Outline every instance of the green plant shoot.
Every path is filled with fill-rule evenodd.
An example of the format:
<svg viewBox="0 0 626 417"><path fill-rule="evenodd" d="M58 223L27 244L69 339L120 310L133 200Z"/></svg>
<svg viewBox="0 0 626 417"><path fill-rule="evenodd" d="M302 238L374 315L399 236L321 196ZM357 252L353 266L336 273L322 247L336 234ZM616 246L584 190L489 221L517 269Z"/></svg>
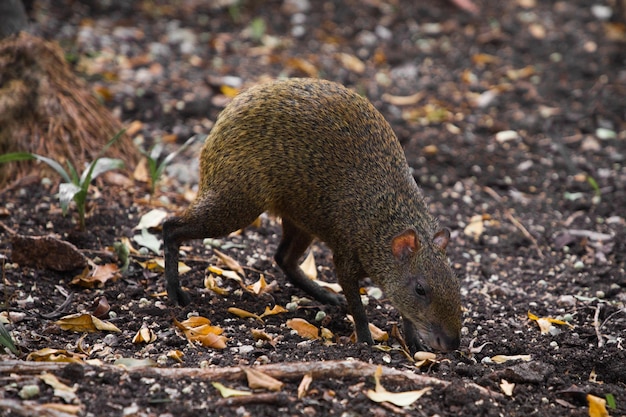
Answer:
<svg viewBox="0 0 626 417"><path fill-rule="evenodd" d="M155 144L149 151L140 150L147 158L148 167L150 178L150 194L153 195L157 184L166 166L170 164L175 157L182 152L202 135L194 135L187 140L184 144L175 151L168 155L159 163L159 158L163 150L163 145L160 143Z"/></svg>
<svg viewBox="0 0 626 417"><path fill-rule="evenodd" d="M111 170L123 168L124 164L120 159L106 158L101 156L121 137L125 130L121 130L107 143L99 153L95 160L88 164L85 170L80 176L71 162L67 161L68 170L66 171L61 164L54 160L43 156L26 152L19 152L0 155L0 163L30 160L37 160L45 163L60 175L65 182L60 183L58 197L64 215L66 214L71 201L75 202L79 216L79 225L82 231L85 226L85 209L88 192L88 188L92 180L104 173Z"/></svg>

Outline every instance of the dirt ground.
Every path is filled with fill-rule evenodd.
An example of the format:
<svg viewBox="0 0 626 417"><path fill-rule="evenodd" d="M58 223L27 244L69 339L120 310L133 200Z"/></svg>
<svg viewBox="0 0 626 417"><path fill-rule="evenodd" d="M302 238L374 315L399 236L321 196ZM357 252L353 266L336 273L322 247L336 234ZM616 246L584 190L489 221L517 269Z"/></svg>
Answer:
<svg viewBox="0 0 626 417"><path fill-rule="evenodd" d="M1 286L11 323L7 325L21 352L19 359L45 348L64 350L91 361L88 365L42 364L17 360L12 353L0 353L0 415L195 416L597 416L589 406L587 394L609 400L605 408L611 416L626 416L626 28L616 3L607 0L521 1L476 0L480 12L474 16L445 1L416 2L407 0L258 1L39 1L33 11L35 33L58 40L79 73L145 148L162 140L170 152L195 133L206 133L233 92L277 76L315 76L335 80L367 96L389 121L404 147L413 172L440 223L453 231L448 254L462 285L463 325L461 348L419 367L399 350L394 336L377 348L351 342L352 326L342 308L300 300L305 294L288 284L272 258L281 235L276 219L263 216L260 224L241 233L211 242L243 266L247 285L264 276L274 289L260 295L242 290L234 280L217 279L228 295L220 295L202 285L209 266L221 265L210 246L188 241L182 259L192 270L181 276L194 301L186 308L171 308L164 296L163 272L140 263L155 257L148 250L131 256L129 270L120 278L91 289L69 283L81 271L57 272L12 261L11 234L0 227ZM63 217L56 198L58 179L23 181L0 194L0 221L12 231L27 236L53 235L72 243L95 264L122 263L109 248L124 238L133 239L140 216L156 208L172 214L184 209L197 181L197 144L176 158L151 201L145 184L131 178L96 180L90 194L87 230L79 232L74 211ZM106 297L111 310L103 317L121 331L90 333L63 331L56 321L75 312L95 312L94 304ZM262 368L285 383L278 392L254 389L255 396L225 400L211 382L221 381L226 387L251 391L239 367L284 366ZM209 318L227 338L225 349L215 349L189 342L174 323L193 315ZM366 393L374 388L374 365L383 365L382 385L389 391L431 390L407 407L375 402ZM401 318L384 297L377 297L369 282L362 283L368 292L369 321L390 334ZM334 335L328 340L307 340L286 325L295 317L326 328ZM313 249L320 279L333 281L332 254L317 242ZM234 307L258 314L276 305L298 309L260 319L238 317L227 310ZM74 389L74 397L64 397L39 372L48 370ZM125 371L111 365L123 358L150 359L158 368L137 367ZM157 338L152 343L132 343L136 333L145 327ZM530 315L561 320L544 333ZM306 395L298 399L298 386L306 373L314 375ZM262 330L269 340L255 339L251 330ZM290 364L304 364L306 369L290 370ZM521 355L501 363L497 357ZM26 387L37 387L35 394L26 395ZM75 409L57 407L66 403L79 406ZM167 354L183 352L178 360Z"/></svg>

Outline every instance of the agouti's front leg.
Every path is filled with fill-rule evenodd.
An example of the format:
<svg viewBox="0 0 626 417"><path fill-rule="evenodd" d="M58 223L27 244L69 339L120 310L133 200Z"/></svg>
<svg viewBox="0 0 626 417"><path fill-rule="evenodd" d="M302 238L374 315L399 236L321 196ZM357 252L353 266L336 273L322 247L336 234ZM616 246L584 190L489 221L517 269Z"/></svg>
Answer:
<svg viewBox="0 0 626 417"><path fill-rule="evenodd" d="M341 286L346 299L349 313L352 315L358 342L372 345L374 342L372 338L365 309L361 300L359 289L359 280L362 274L357 273L360 269L359 266L349 262L346 264L338 254L334 254L334 260L338 281Z"/></svg>
<svg viewBox="0 0 626 417"><path fill-rule="evenodd" d="M179 247L184 237L184 227L183 219L179 217L173 217L166 220L163 224L164 252L165 264L166 288L169 300L176 305L185 306L191 303L191 297L181 288L178 273L178 267Z"/></svg>

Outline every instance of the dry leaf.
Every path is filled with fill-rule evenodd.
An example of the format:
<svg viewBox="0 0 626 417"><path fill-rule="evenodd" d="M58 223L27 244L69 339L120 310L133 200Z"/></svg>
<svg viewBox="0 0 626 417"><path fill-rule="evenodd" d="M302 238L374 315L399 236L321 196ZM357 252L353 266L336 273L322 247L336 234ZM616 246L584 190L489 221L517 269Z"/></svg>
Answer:
<svg viewBox="0 0 626 417"><path fill-rule="evenodd" d="M257 320L261 323L264 323L262 319L257 315L248 311L234 307L230 307L227 311L231 313L236 315L241 318L253 318Z"/></svg>
<svg viewBox="0 0 626 417"><path fill-rule="evenodd" d="M132 339L132 343L136 344L143 343L151 343L155 341L156 339L156 334L150 329L146 327L142 327L136 334Z"/></svg>
<svg viewBox="0 0 626 417"><path fill-rule="evenodd" d="M77 285L87 288L102 287L107 281L111 280L114 282L121 277L118 266L113 263L102 265L96 265L91 271L88 267L84 269L82 273L74 277L70 284Z"/></svg>
<svg viewBox="0 0 626 417"><path fill-rule="evenodd" d="M427 387L420 390L402 392L396 393L389 392L380 384L380 378L382 375L382 368L379 364L374 376L376 385L375 390L368 390L366 394L372 401L379 402L388 402L398 406L403 407L411 405L427 392L431 390L431 387Z"/></svg>
<svg viewBox="0 0 626 417"><path fill-rule="evenodd" d="M272 391L280 391L284 384L280 381L274 378L255 369L251 368L242 368L246 375L248 383L248 386L252 389L266 389Z"/></svg>
<svg viewBox="0 0 626 417"><path fill-rule="evenodd" d="M44 373L38 377L44 382L55 390L53 395L57 397L62 398L64 402L69 403L74 402L77 398L75 393L78 388L78 385L71 387L60 382L56 376L52 374L48 373Z"/></svg>
<svg viewBox="0 0 626 417"><path fill-rule="evenodd" d="M86 258L75 246L52 235L32 237L15 234L10 237L12 246L11 257L12 262L16 263L22 266L33 266L40 269L49 269L64 272L86 267L88 263Z"/></svg>
<svg viewBox="0 0 626 417"><path fill-rule="evenodd" d="M137 368L152 367L156 367L157 363L153 360L148 358L143 359L129 358L122 358L115 360L114 365L123 367L128 368Z"/></svg>
<svg viewBox="0 0 626 417"><path fill-rule="evenodd" d="M66 362L77 363L84 363L84 359L86 358L86 355L69 352L66 350L60 349L44 348L37 351L30 353L25 360L30 361L60 362L64 363Z"/></svg>
<svg viewBox="0 0 626 417"><path fill-rule="evenodd" d="M597 397L590 394L586 396L589 406L589 417L609 417L609 413L606 409L606 400L602 398Z"/></svg>
<svg viewBox="0 0 626 417"><path fill-rule="evenodd" d="M265 280L264 276L261 274L260 278L254 283L245 287L250 292L255 293L253 294L259 295L265 292L268 285Z"/></svg>
<svg viewBox="0 0 626 417"><path fill-rule="evenodd" d="M212 386L218 390L224 399L225 398L226 398L238 396L243 396L252 395L252 393L248 391L245 391L237 390L229 388L218 382L212 382Z"/></svg>
<svg viewBox="0 0 626 417"><path fill-rule="evenodd" d="M491 356L491 360L496 363L500 364L509 361L515 360L530 361L531 359L531 355L496 355L492 357Z"/></svg>
<svg viewBox="0 0 626 417"><path fill-rule="evenodd" d="M58 325L64 330L69 330L77 332L88 332L103 331L122 332L116 326L106 321L103 321L87 313L76 313L78 314L69 315L61 318L54 323Z"/></svg>
<svg viewBox="0 0 626 417"><path fill-rule="evenodd" d="M300 318L294 318L286 322L286 325L290 328L294 330L302 337L309 339L319 339L319 329L305 320Z"/></svg>
<svg viewBox="0 0 626 417"><path fill-rule="evenodd" d="M362 74L365 70L365 64L360 59L353 55L345 53L339 53L337 55L343 67L349 70L358 74Z"/></svg>
<svg viewBox="0 0 626 417"><path fill-rule="evenodd" d="M327 341L332 341L334 338L334 334L328 329L324 327L322 327L320 333L323 340L329 342Z"/></svg>
<svg viewBox="0 0 626 417"><path fill-rule="evenodd" d="M153 228L160 226L163 221L168 215L167 211L160 209L153 209L141 217L139 224L132 229L137 230Z"/></svg>
<svg viewBox="0 0 626 417"><path fill-rule="evenodd" d="M382 100L396 106L401 106L412 105L416 104L424 97L425 93L423 92L418 92L409 96L396 96L386 93L382 95Z"/></svg>
<svg viewBox="0 0 626 417"><path fill-rule="evenodd" d="M243 277L245 277L245 273L243 269L239 263L236 260L229 256L223 253L216 249L212 250L224 264L231 270L236 272L242 276Z"/></svg>
<svg viewBox="0 0 626 417"><path fill-rule="evenodd" d="M264 313L261 314L260 317L261 318L266 316L275 315L288 312L288 310L283 307L279 305L275 305L271 310L269 307L270 306L266 306Z"/></svg>
<svg viewBox="0 0 626 417"><path fill-rule="evenodd" d="M148 183L151 179L148 171L148 159L144 155L137 164L134 170L132 175L133 179L139 182Z"/></svg>
<svg viewBox="0 0 626 417"><path fill-rule="evenodd" d="M389 338L389 336L387 332L382 330L371 323L370 322L368 326L370 331L370 332L374 341L381 342L387 341Z"/></svg>
<svg viewBox="0 0 626 417"><path fill-rule="evenodd" d="M553 327L552 324L565 325L569 326L570 328L574 327L572 325L562 320L552 318L548 317L539 317L529 311L527 314L529 319L535 321L538 325L542 334L546 334L550 332L551 328Z"/></svg>
<svg viewBox="0 0 626 417"><path fill-rule="evenodd" d="M297 392L297 399L301 399L305 397L310 386L313 380L312 375L312 373L308 373L303 376L303 377L298 387Z"/></svg>
<svg viewBox="0 0 626 417"><path fill-rule="evenodd" d="M317 68L310 61L300 58L295 57L291 57L286 60L286 65L306 74L310 77L315 78L319 78L319 73Z"/></svg>
<svg viewBox="0 0 626 417"><path fill-rule="evenodd" d="M180 363L184 362L182 360L184 354L182 351L178 350L172 350L167 353L167 357L168 357Z"/></svg>
<svg viewBox="0 0 626 417"><path fill-rule="evenodd" d="M218 267L214 266L209 266L207 269L209 272L228 278L232 279L236 281L244 288L245 288L243 281L239 275L238 276L237 272L233 271L224 270Z"/></svg>
<svg viewBox="0 0 626 417"><path fill-rule="evenodd" d="M212 274L210 274L205 278L204 283L205 288L209 289L217 294L222 296L226 296L230 294L230 291L221 287L219 287L215 278Z"/></svg>
<svg viewBox="0 0 626 417"><path fill-rule="evenodd" d="M470 220L469 224L464 228L464 233L466 236L474 238L476 240L483 234L484 230L484 224L482 215L474 215Z"/></svg>
<svg viewBox="0 0 626 417"><path fill-rule="evenodd" d="M148 260L144 262L138 262L142 267L149 270L164 271L165 267L164 258L154 258ZM178 270L179 274L184 274L190 271L191 268L182 262L178 262Z"/></svg>
<svg viewBox="0 0 626 417"><path fill-rule="evenodd" d="M499 385L504 394L508 396L512 396L513 394L513 390L515 386L515 383L510 383L502 378L500 385Z"/></svg>
<svg viewBox="0 0 626 417"><path fill-rule="evenodd" d="M211 326L209 319L203 317L195 316L188 319L182 322L178 322L175 318L174 323L178 328L182 330L186 338L191 342L200 342L203 346L218 349L224 349L226 346L227 338L221 335L224 330L217 326Z"/></svg>
<svg viewBox="0 0 626 417"><path fill-rule="evenodd" d="M300 267L303 272L309 279L313 280L317 280L317 270L313 253L313 251L309 251L307 256L300 266Z"/></svg>
<svg viewBox="0 0 626 417"><path fill-rule="evenodd" d="M93 313L92 313L95 317L100 318L107 316L110 310L110 306L106 297L102 296L96 301L92 307Z"/></svg>

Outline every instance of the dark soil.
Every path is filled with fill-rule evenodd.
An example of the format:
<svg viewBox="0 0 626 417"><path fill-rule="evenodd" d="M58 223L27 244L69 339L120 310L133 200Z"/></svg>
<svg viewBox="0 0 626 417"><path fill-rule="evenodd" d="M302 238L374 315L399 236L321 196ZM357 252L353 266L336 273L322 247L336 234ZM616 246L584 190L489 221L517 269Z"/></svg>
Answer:
<svg viewBox="0 0 626 417"><path fill-rule="evenodd" d="M65 349L111 365L118 358L151 358L161 367L219 367L353 358L451 382L447 387L437 386L410 407L402 408L371 402L364 393L375 386L371 376L314 379L307 396L297 400L298 379L286 380L278 400L233 406L218 402L221 397L208 381L194 378L148 377L89 367L69 367L56 375L69 385L76 384L83 415L194 416L201 414L227 416L314 415L515 416L590 415L586 395L615 398L611 416L626 415L626 29L613 2L578 0L549 2L478 0L482 12L472 17L444 1L343 1L311 2L309 10L298 11L299 2L269 0L218 7L207 1L103 2L36 2L34 31L44 37L58 40L75 66L126 125L142 122L133 135L144 148L163 139L171 151L194 133L208 133L218 113L228 101L226 85L244 87L279 76L318 76L342 83L366 95L394 127L433 212L454 234L448 253L462 284L464 311L461 350L438 355L438 362L418 369L398 350L388 352L351 342L352 327L341 308L313 303L296 311L264 318L264 324L226 312L230 306L256 313L305 295L288 283L272 259L281 233L275 219L263 216L261 224L219 242L240 245L223 250L247 269L246 283L256 282L261 273L278 287L268 295L255 296L228 282L232 294L223 297L203 288L206 267L219 264L211 249L190 241L182 259L193 269L181 278L194 300L188 308L171 308L163 295L163 276L139 265L151 255L134 255L127 275L96 290L69 285L76 272L62 273L12 263L9 232L0 231L0 254L4 262L2 289L10 312L24 314L8 327L24 355L44 348ZM74 213L63 217L56 198L57 181L23 181L0 195L3 224L24 236L54 234L70 242L96 263L119 261L107 247L135 235L139 217L157 206L175 214L189 203L183 197L196 183L196 146L176 160L150 203L145 184L131 180L119 185L96 180L91 194L86 231L78 231ZM92 304L105 296L113 312L107 317L122 333L72 333L54 324L62 315L93 310ZM208 318L228 336L227 348L219 350L189 344L173 323L194 313ZM20 400L19 391L28 383L41 386L35 404L63 403L50 387L33 376L1 374L0 401ZM296 316L330 329L335 337L332 344L305 340L284 324ZM385 299L368 298L367 312L371 322L389 333L400 316ZM333 281L332 256L322 243L314 245L316 260L323 279ZM527 314L567 320L545 335ZM132 338L145 325L158 337L150 344L132 344ZM250 330L257 328L273 336L276 345L255 341ZM495 355L530 355L530 361L493 362ZM385 383L389 392L422 389L422 385ZM511 397L501 394L502 380L516 384ZM396 97L423 93L413 103L399 104ZM182 364L166 356L171 350L183 351ZM475 215L483 228L472 236L470 224ZM601 6L615 11L607 21L600 18ZM245 379L224 385L247 390ZM319 310L327 313L322 325L314 320ZM0 415L26 415L8 407ZM500 395L476 391L471 382ZM69 292L74 294L70 303L59 311ZM17 359L7 352L0 361ZM393 336L385 345L397 345Z"/></svg>

